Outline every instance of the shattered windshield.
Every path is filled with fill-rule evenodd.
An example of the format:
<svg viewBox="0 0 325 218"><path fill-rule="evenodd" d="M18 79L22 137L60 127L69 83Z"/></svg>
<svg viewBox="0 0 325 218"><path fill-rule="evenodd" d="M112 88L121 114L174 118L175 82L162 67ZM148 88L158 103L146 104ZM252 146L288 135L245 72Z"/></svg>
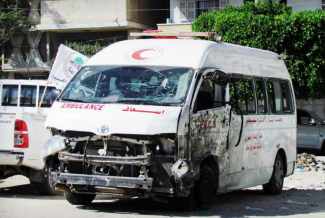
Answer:
<svg viewBox="0 0 325 218"><path fill-rule="evenodd" d="M183 102L185 98L194 70L189 68L161 67L137 67L139 66L130 67L120 66L122 67L102 66L83 67L69 84L62 94L60 100L77 102L102 103L117 103L154 104L178 104Z"/></svg>

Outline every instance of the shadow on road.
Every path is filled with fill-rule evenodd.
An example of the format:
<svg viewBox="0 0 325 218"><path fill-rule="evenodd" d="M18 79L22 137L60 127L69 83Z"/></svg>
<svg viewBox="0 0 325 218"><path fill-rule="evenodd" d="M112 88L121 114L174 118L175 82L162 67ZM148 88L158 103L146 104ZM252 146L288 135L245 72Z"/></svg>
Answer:
<svg viewBox="0 0 325 218"><path fill-rule="evenodd" d="M210 210L200 211L182 211L174 205L161 203L156 202L150 199L133 198L123 197L115 198L117 197L97 196L92 204L83 206L76 206L78 209L110 214L132 214L139 215L172 216L194 217L205 216L219 216L224 218L237 217L258 216L256 217L273 216L302 215L320 212L325 212L325 190L305 190L292 189L284 190L280 195L274 196L264 195L263 191L259 190L246 190L229 193L216 196ZM64 196L40 196L35 186L28 184L0 188L0 198L13 198L30 199L53 200L65 200Z"/></svg>
<svg viewBox="0 0 325 218"><path fill-rule="evenodd" d="M261 190L247 190L224 194L216 196L212 206L210 210L200 211L181 211L174 205L159 203L149 199L116 199L109 202L102 199L97 199L90 205L80 206L76 207L83 210L89 210L106 213L129 214L146 214L158 216L219 216L227 218L233 217L260 216L274 216L297 215L301 215L325 211L325 201L320 201L318 202L314 199L324 199L325 195L324 191L318 190L300 190L292 189L281 192L283 194L276 196L265 196ZM287 203L291 201L295 203Z"/></svg>
<svg viewBox="0 0 325 218"><path fill-rule="evenodd" d="M56 199L60 200L65 199L62 194L58 196L40 196L40 195L37 189L36 185L26 184L22 185L21 185L6 187L0 188L0 198L10 198L14 197L15 198L34 199L42 199L46 200L47 199L52 199L50 200Z"/></svg>

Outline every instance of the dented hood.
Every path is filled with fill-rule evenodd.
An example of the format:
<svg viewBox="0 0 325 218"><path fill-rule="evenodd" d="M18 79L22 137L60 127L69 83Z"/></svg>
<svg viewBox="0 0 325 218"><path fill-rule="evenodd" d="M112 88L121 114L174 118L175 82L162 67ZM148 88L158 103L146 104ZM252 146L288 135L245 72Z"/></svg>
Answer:
<svg viewBox="0 0 325 218"><path fill-rule="evenodd" d="M72 103L55 102L52 107L45 124L48 127L50 127L65 131L74 131L91 132L97 135L127 134L150 135L166 133L177 133L177 128L178 118L182 107L138 105L112 104Z"/></svg>

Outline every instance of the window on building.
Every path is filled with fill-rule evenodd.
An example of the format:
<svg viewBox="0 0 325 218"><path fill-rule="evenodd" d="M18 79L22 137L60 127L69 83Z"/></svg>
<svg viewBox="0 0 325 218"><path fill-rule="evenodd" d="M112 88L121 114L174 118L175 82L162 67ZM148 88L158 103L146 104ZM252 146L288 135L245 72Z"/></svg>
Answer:
<svg viewBox="0 0 325 218"><path fill-rule="evenodd" d="M204 13L209 13L213 11L214 10L218 10L218 2L216 1L198 1L197 4L197 9L198 7L197 14L198 16Z"/></svg>
<svg viewBox="0 0 325 218"><path fill-rule="evenodd" d="M180 7L181 17L181 21L191 21L195 19L196 17L195 8L196 10L195 3L196 3L195 1L191 1L183 0L182 2L181 0Z"/></svg>
<svg viewBox="0 0 325 218"><path fill-rule="evenodd" d="M17 106L18 100L18 85L3 85L2 96L2 106Z"/></svg>
<svg viewBox="0 0 325 218"><path fill-rule="evenodd" d="M322 9L325 10L325 0L322 0Z"/></svg>
<svg viewBox="0 0 325 218"><path fill-rule="evenodd" d="M220 0L219 7L221 9L228 5L228 0Z"/></svg>
<svg viewBox="0 0 325 218"><path fill-rule="evenodd" d="M273 2L277 2L285 4L287 4L287 0L270 0ZM251 2L255 2L255 0L244 0L244 3Z"/></svg>
<svg viewBox="0 0 325 218"><path fill-rule="evenodd" d="M217 10L222 8L228 5L228 0L182 0L180 3L180 20L183 21L191 21L195 20L198 16L204 13L209 13L213 11L214 9Z"/></svg>

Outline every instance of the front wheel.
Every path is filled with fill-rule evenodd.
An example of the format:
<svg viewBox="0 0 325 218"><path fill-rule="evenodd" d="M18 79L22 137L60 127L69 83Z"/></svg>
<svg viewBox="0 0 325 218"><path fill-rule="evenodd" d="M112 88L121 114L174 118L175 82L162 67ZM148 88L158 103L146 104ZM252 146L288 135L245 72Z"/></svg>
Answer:
<svg viewBox="0 0 325 218"><path fill-rule="evenodd" d="M68 202L73 205L84 205L91 204L94 199L97 196L94 194L83 194L73 193L69 191L68 192L64 192L66 193L64 194Z"/></svg>
<svg viewBox="0 0 325 218"><path fill-rule="evenodd" d="M279 153L276 156L272 175L270 180L268 184L263 185L263 189L266 194L273 195L281 194L283 186L284 182L284 164L282 159Z"/></svg>
<svg viewBox="0 0 325 218"><path fill-rule="evenodd" d="M200 178L195 185L194 190L194 194L196 203L200 208L204 209L208 209L211 207L211 203L214 195L214 176L212 171L210 167L208 166L202 166L201 169L200 174Z"/></svg>

